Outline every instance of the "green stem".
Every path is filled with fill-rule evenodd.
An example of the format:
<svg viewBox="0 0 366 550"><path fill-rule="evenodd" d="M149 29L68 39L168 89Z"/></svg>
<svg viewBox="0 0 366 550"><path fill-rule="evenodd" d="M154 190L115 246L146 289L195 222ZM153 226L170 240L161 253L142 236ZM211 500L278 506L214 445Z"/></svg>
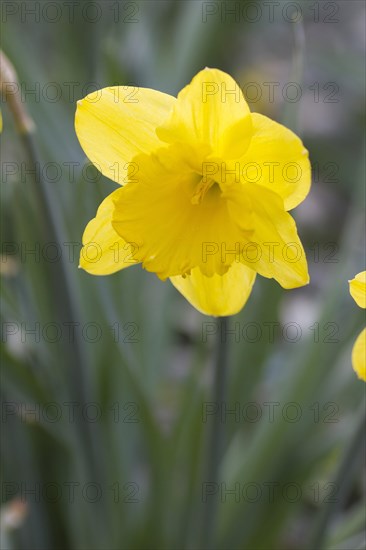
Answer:
<svg viewBox="0 0 366 550"><path fill-rule="evenodd" d="M70 437L70 446L73 452L75 471L78 472L80 481L100 481L106 486L107 476L103 446L99 443L102 439L101 426L86 421L82 413L85 404L92 401L94 387L92 385L89 371L88 358L80 337L68 338L53 355L54 362L60 366L60 370L65 376L63 382L67 395L76 406L73 410L75 426L75 430L71 430L69 426L65 426ZM36 127L20 97L20 92L13 94L8 92L6 84L10 82L18 85L18 78L14 67L4 53L0 51L0 91L12 114L34 175L31 181L31 188L35 201L38 215L37 224L44 243L63 243L65 239L62 225L51 211L55 197L50 197L46 179L38 169L42 164L42 157L39 153L37 138L34 133ZM42 267L49 278L48 287L52 308L59 323L68 323L72 326L80 325L81 313L78 309L72 282L69 276L64 254L59 262L49 262ZM84 544L91 548L101 548L100 541L108 535L107 516L101 501L94 515L88 515L87 506L80 513L84 523L80 529L84 537ZM65 424L67 419L65 414Z"/></svg>
<svg viewBox="0 0 366 550"><path fill-rule="evenodd" d="M219 468L223 453L224 437L224 428L220 412L220 408L225 399L226 394L227 368L227 329L228 317L221 317L219 321L219 327L215 362L213 396L213 401L217 406L217 412L212 416L212 420L209 426L209 439L207 463L207 480L214 485L218 483L219 477ZM209 495L205 504L203 521L202 542L202 547L208 549L212 548L215 532L218 502L216 496L218 495Z"/></svg>
<svg viewBox="0 0 366 550"><path fill-rule="evenodd" d="M320 550L324 547L324 540L330 520L335 514L347 497L352 482L354 478L354 471L357 464L361 461L364 450L366 426L364 405L363 404L358 424L347 448L344 454L335 479L334 484L337 491L337 498L328 503L324 503L321 512L315 525L313 533L307 546L308 549L316 548Z"/></svg>
<svg viewBox="0 0 366 550"><path fill-rule="evenodd" d="M61 321L74 321L76 316L70 293L69 285L63 262L61 261L58 265L51 263L49 267L52 277L50 281L54 291L53 300L57 305L57 311ZM39 176L38 181L34 181L33 189L41 216L39 222L41 226L42 235L46 242L55 242L59 243L63 240L58 233L51 215L50 210L49 202L46 191L46 186L43 177ZM67 346L71 356L70 373L70 384L73 389L74 395L78 402L82 403L87 401L86 392L86 384L84 375L85 363L82 353L79 340L75 338L71 345ZM33 169L42 164L38 153L34 138L32 133L25 133L22 136L24 146Z"/></svg>

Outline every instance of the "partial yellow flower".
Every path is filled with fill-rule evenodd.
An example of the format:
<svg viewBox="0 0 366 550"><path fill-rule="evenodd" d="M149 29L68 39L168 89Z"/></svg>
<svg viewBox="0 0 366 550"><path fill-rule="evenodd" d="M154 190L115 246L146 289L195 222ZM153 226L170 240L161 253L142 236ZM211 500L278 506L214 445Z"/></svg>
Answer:
<svg viewBox="0 0 366 550"><path fill-rule="evenodd" d="M358 306L362 308L366 308L366 271L364 271L359 273L351 280L349 282L350 293L353 298Z"/></svg>
<svg viewBox="0 0 366 550"><path fill-rule="evenodd" d="M352 352L352 362L353 368L357 375L361 380L366 381L366 327L359 335L356 340Z"/></svg>
<svg viewBox="0 0 366 550"><path fill-rule="evenodd" d="M360 379L366 381L366 329L364 329L357 338L354 345L352 353L352 364L354 370ZM366 270L357 274L353 279L349 281L350 294L358 305L363 308L366 308Z"/></svg>
<svg viewBox="0 0 366 550"><path fill-rule="evenodd" d="M269 278L274 278L285 288L295 288L308 283L309 278L305 254L297 233L295 222L288 212L305 199L310 187L310 165L307 152L301 141L293 132L264 116L251 112L239 87L229 75L217 69L204 69L175 97L150 89L127 87L115 87L99 90L79 101L75 121L76 133L86 154L102 173L122 186L105 199L84 232L80 267L95 275L106 275L138 263L164 280L170 278L173 284L191 304L203 313L215 315L232 315L243 307L250 294L257 273Z"/></svg>

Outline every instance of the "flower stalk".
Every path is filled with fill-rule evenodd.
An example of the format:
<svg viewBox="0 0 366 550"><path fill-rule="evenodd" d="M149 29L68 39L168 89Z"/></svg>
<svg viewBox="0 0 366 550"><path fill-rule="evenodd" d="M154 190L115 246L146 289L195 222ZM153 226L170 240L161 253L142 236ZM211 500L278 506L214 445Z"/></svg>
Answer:
<svg viewBox="0 0 366 550"><path fill-rule="evenodd" d="M19 89L18 78L14 67L2 50L0 50L0 86L1 94L6 101L9 108L14 118L18 131L22 135L26 135L32 133L35 129L35 124L22 103Z"/></svg>
<svg viewBox="0 0 366 550"><path fill-rule="evenodd" d="M226 397L227 375L228 366L227 361L228 348L227 343L227 333L228 317L220 317L214 369L213 392L213 401L217 406L219 410ZM207 465L207 479L209 483L217 484L219 480L219 474L220 464L223 455L224 441L224 424L218 411L212 418L211 424L209 426L209 435ZM207 549L211 548L214 540L217 510L218 503L212 494L205 504L203 521L202 542L202 547Z"/></svg>
<svg viewBox="0 0 366 550"><path fill-rule="evenodd" d="M67 380L71 388L72 401L78 405L75 409L75 421L78 427L77 437L73 441L74 448L78 450L81 461L85 479L100 479L104 458L96 443L94 426L93 434L90 428L90 423L86 422L81 413L84 404L90 402L92 389L88 382L87 371L88 365L80 340L76 338L63 345L62 351L64 360L68 368L64 370ZM21 100L17 74L12 64L1 50L1 72L0 83L1 91L12 114L32 173L36 175L36 167L42 165L42 159L39 153L35 131L36 126ZM81 317L73 297L73 292L69 281L66 265L62 261L58 263L50 262L48 266L54 309L57 320L61 323L76 324ZM41 238L45 242L56 243L65 242L62 229L52 215L46 179L40 174L38 178L34 175L29 181L31 189L38 207L38 221Z"/></svg>

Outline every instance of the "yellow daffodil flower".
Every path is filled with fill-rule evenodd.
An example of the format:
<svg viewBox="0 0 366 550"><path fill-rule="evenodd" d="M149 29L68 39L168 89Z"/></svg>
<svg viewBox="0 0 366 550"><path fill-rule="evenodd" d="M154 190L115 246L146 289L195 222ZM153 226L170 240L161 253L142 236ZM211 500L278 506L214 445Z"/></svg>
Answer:
<svg viewBox="0 0 366 550"><path fill-rule="evenodd" d="M353 368L359 378L366 382L366 327L356 339L352 353L352 362ZM354 279L350 280L349 283L350 294L358 305L362 308L366 309L366 270L357 274Z"/></svg>
<svg viewBox="0 0 366 550"><path fill-rule="evenodd" d="M309 280L306 257L297 233L295 222L288 212L304 200L310 188L311 172L307 151L298 137L290 130L264 116L251 112L237 83L227 74L219 70L206 68L197 74L189 84L175 97L151 89L122 86L106 88L93 93L78 102L75 124L77 136L88 158L103 174L122 185L102 202L95 217L85 229L79 267L94 275L107 275L137 263L164 280L168 278L190 303L203 313L219 316L235 314L243 307L249 296L257 273L268 278L274 278L286 289L307 285Z"/></svg>

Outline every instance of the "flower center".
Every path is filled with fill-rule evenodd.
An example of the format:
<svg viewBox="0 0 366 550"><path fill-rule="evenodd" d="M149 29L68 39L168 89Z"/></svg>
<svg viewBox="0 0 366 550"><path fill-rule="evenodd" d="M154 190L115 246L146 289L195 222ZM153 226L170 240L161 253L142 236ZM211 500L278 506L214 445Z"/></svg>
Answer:
<svg viewBox="0 0 366 550"><path fill-rule="evenodd" d="M191 203L195 205L200 204L202 201L207 192L212 188L212 192L215 188L219 189L219 185L213 179L209 179L205 178L205 182L203 177L201 179L196 188L191 198Z"/></svg>

